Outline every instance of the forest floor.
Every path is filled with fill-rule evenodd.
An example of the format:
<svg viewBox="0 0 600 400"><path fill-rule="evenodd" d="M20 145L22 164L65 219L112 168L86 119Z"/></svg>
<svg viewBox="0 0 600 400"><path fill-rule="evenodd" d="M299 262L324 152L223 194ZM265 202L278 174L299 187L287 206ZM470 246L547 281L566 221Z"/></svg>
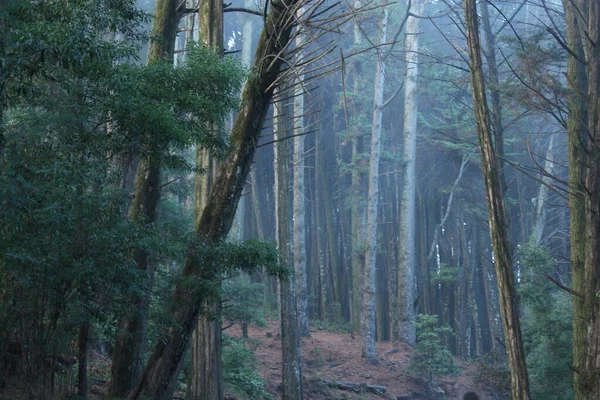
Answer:
<svg viewBox="0 0 600 400"><path fill-rule="evenodd" d="M311 337L302 339L301 344L301 356L305 398L313 400L352 399L429 399L426 381L408 372L413 347L403 342L385 342L377 343L377 352L378 364L374 365L361 358L361 344L359 336L346 333L334 333L321 330L311 330ZM281 343L277 334L279 328L273 323L264 328L250 327L248 335L259 363L258 368L268 391L276 397L280 399L281 379ZM462 372L455 376L437 379L438 386L445 391L447 400L458 399L462 400L464 394L471 391L477 393L480 400L491 400L496 397L491 397L486 388L476 381L476 365L456 360ZM362 394L334 389L323 383L326 380L336 382L349 382L386 387L385 396L380 396L370 393ZM241 330L235 326L227 330L227 335L241 337Z"/></svg>
<svg viewBox="0 0 600 400"><path fill-rule="evenodd" d="M360 337L346 333L335 333L322 330L311 330L311 337L302 339L301 344L301 352L304 398L308 400L349 400L400 399L404 400L433 399L462 400L464 394L471 391L476 392L481 400L492 400L496 398L476 380L476 365L456 360L462 372L457 375L436 380L438 387L444 390L446 397L432 397L424 380L408 371L413 348L404 342L377 342L377 352L378 364L374 365L361 358L361 348ZM265 383L267 391L277 399L281 399L281 343L278 334L278 324L273 322L262 328L250 327L248 344L254 352L258 362L256 366ZM90 353L91 376L89 400L103 400L107 389L111 358L94 352ZM29 384L19 379L14 379L5 387L0 389L0 400L28 400L36 398ZM385 394L380 395L343 390L330 387L325 381L333 383L348 382L360 384L385 387ZM241 329L236 325L225 331L230 337L242 337ZM183 399L183 393L176 393L176 399ZM70 379L72 385L75 377Z"/></svg>

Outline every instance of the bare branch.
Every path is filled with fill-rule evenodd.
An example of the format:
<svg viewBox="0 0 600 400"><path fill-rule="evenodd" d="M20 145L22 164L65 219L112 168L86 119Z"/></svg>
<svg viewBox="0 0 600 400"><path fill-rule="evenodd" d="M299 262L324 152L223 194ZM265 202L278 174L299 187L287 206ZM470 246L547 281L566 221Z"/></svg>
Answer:
<svg viewBox="0 0 600 400"><path fill-rule="evenodd" d="M569 293L575 296L583 299L584 295L572 289L565 286L561 283L549 275L545 275L547 279L548 279L555 284L555 285Z"/></svg>

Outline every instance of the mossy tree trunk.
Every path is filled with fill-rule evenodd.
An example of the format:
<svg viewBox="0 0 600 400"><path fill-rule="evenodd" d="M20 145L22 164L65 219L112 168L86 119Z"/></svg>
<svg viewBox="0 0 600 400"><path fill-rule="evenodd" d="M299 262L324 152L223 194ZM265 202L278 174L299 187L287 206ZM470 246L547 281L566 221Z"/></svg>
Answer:
<svg viewBox="0 0 600 400"><path fill-rule="evenodd" d="M467 28L467 42L469 49L470 60L471 80L479 145L481 156L481 166L484 179L488 209L488 216L494 254L494 262L500 299L501 315L511 374L511 395L514 400L530 400L528 376L525 361L525 355L521 336L516 294L514 287L511 254L508 237L508 229L507 216L502 184L494 149L482 67L477 10L475 0L464 0L465 20Z"/></svg>
<svg viewBox="0 0 600 400"><path fill-rule="evenodd" d="M225 239L232 225L236 209L249 172L262 126L273 94L274 84L278 76L283 60L278 56L288 45L292 27L290 23L293 19L291 14L298 0L276 0L271 3L270 11L260 38L254 59L253 71L244 88L242 96L242 107L235 119L231 135L231 150L227 157L221 164L207 203L197 228L197 235L200 241L206 244L212 244ZM183 357L186 351L200 311L200 305L204 300L201 292L192 299L188 299L187 286L183 283L177 283L171 303L171 315L176 323L162 332L147 363L141 380L136 389L129 395L128 400L148 399L157 400L170 399ZM210 276L212 267L201 264L195 248L191 246L187 253L182 272L182 278L198 277L200 273Z"/></svg>
<svg viewBox="0 0 600 400"><path fill-rule="evenodd" d="M584 63L585 57L582 39L580 33L583 22L574 2L566 0L564 1L566 24L567 42L569 47L577 57L569 57L567 69L567 83L569 87L568 102L569 113L567 122L570 194L569 198L570 216L570 240L572 289L583 294L584 276L585 238L585 214L583 182L583 173L584 157L583 146L587 133L588 116L585 95L587 88L586 68ZM573 307L573 363L575 371L573 377L575 400L581 400L585 398L585 391L578 372L583 369L586 344L585 312L583 299L573 295L572 301Z"/></svg>
<svg viewBox="0 0 600 400"><path fill-rule="evenodd" d="M122 398L135 386L141 377L143 369L143 359L145 351L147 316L149 304L150 288L154 274L153 264L147 250L139 249L135 251L136 266L145 276L142 293L134 295L131 301L132 314L121 318L119 323L111 374L112 381L109 390L109 397ZM156 222L158 205L160 198L160 175L161 169L159 153L162 149L150 148L149 156L139 162L134 184L134 197L129 210L129 218L133 221L143 224L152 224ZM152 33L153 40L150 45L148 60L148 64L161 60L172 60L178 23L181 15L178 9L181 1L175 0L158 0L155 7L155 15Z"/></svg>
<svg viewBox="0 0 600 400"><path fill-rule="evenodd" d="M186 400L222 400L224 396L221 362L221 305L207 299L201 306L201 312L198 319L198 324L193 334L191 344L191 370L186 393ZM220 54L223 54L223 2L219 0L207 0L201 2L198 14L200 37L203 44ZM196 150L196 165L204 171L196 174L194 207L195 221L195 230L199 229L200 220L208 202L216 172L216 161L210 156L210 151L199 146ZM214 276L214 285L220 285L218 276Z"/></svg>
<svg viewBox="0 0 600 400"><path fill-rule="evenodd" d="M588 140L585 146L586 161L585 188L585 241L584 276L584 314L586 318L587 344L585 351L585 363L582 370L584 380L579 380L586 388L586 399L591 400L600 399L600 1L590 0L588 4L587 27L588 58L587 62L588 72Z"/></svg>

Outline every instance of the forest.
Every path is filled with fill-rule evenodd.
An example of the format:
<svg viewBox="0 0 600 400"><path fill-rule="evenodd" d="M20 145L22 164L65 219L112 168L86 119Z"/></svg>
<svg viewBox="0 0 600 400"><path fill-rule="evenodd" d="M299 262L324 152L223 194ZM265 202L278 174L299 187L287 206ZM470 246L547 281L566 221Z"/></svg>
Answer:
<svg viewBox="0 0 600 400"><path fill-rule="evenodd" d="M0 399L167 400L323 399L600 400L600 0L85 0L0 0Z"/></svg>

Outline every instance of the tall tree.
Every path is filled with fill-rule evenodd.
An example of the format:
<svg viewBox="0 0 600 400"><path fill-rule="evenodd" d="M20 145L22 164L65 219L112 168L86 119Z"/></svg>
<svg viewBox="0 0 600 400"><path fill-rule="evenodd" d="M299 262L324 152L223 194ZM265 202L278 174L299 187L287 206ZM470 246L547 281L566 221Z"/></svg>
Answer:
<svg viewBox="0 0 600 400"><path fill-rule="evenodd" d="M366 233L365 229L366 223L366 211L362 197L365 187L365 177L360 164L364 147L364 138L359 126L358 132L352 132L352 159L350 163L354 163L351 174L351 185L353 189L350 194L351 210L351 251L352 259L351 314L354 331L360 331L361 325L362 300L365 257L363 246ZM364 73L362 60L358 59L354 61L353 91L356 95L364 90L362 79ZM362 45L363 37L363 32L358 19L355 17L353 21L354 46L358 48ZM358 125L360 109L360 102L356 99L352 102L351 119ZM362 0L354 0L353 7L356 13L362 6ZM352 126L347 126L347 131L351 130ZM350 120L345 122L350 125Z"/></svg>
<svg viewBox="0 0 600 400"><path fill-rule="evenodd" d="M481 166L485 184L490 231L494 253L494 263L500 298L501 315L505 336L505 343L509 358L509 364L511 372L511 395L514 400L530 400L528 376L525 361L525 355L521 335L516 295L514 287L511 254L508 238L508 229L506 207L503 192L503 187L493 146L493 141L482 68L478 18L475 0L465 0L464 5L467 30L467 43L469 48L471 81L476 123L481 157Z"/></svg>
<svg viewBox="0 0 600 400"><path fill-rule="evenodd" d="M584 148L586 157L585 190L585 239L584 278L584 304L586 321L587 341L585 363L582 370L584 379L579 381L586 389L586 399L600 399L600 302L599 298L600 290L600 2L591 0L588 3L587 27L588 107L588 123L587 142Z"/></svg>
<svg viewBox="0 0 600 400"><path fill-rule="evenodd" d="M186 394L186 400L222 400L224 395L221 362L221 312L220 305L208 299L202 306L197 326L193 334L191 344L191 371ZM199 3L198 19L200 40L205 45L219 54L223 54L223 2L219 0L207 0ZM196 166L203 171L196 174L195 187L194 210L195 230L198 230L202 214L208 202L216 171L216 161L211 155L210 150L199 146L196 150Z"/></svg>
<svg viewBox="0 0 600 400"><path fill-rule="evenodd" d="M417 79L418 75L419 29L419 19L413 16L408 19L406 28L405 51L406 77L405 76L404 121L403 133L404 139L403 158L405 162L403 174L403 184L400 215L400 226L398 286L398 316L399 320L397 337L402 340L414 345L416 341L415 315L414 306L416 291L416 240L415 236L416 202L416 155L418 112ZM415 9L418 15L424 8L425 0L420 0Z"/></svg>
<svg viewBox="0 0 600 400"><path fill-rule="evenodd" d="M301 336L306 337L310 336L308 321L308 292L307 269L306 240L305 179L305 153L304 116L305 112L304 91L304 77L300 69L296 78L294 98L294 143L293 164L294 168L293 199L293 256L297 293L299 327ZM296 34L296 47L298 60L303 60L306 37L301 32ZM303 27L302 19L305 9L301 7L296 14L299 21L297 29L301 31Z"/></svg>
<svg viewBox="0 0 600 400"><path fill-rule="evenodd" d="M137 249L135 256L135 260L138 270L146 276L144 283L145 287L141 294L136 294L131 300L132 310L133 315L122 317L119 323L119 329L115 345L115 351L111 371L111 385L109 389L109 396L118 398L123 397L132 389L141 377L143 369L143 359L145 351L147 319L150 291L154 274L154 266L147 249ZM156 222L157 216L157 209L160 198L160 177L161 165L159 148L149 148L148 155L139 162L134 184L134 198L129 209L129 218L133 221L143 224L152 224ZM181 17L179 8L180 2L176 0L158 0L156 4L152 34L153 39L150 45L148 60L148 64L164 60L172 60L173 56L178 24Z"/></svg>
<svg viewBox="0 0 600 400"><path fill-rule="evenodd" d="M282 102L275 102L273 116L276 143L274 149L274 159L276 176L274 189L275 193L275 222L277 245L282 263L288 265L292 264L292 245L290 213L292 206L292 200L290 194L289 151L290 145L289 140L285 140L286 127L284 122L285 118ZM282 353L282 383L283 389L282 398L286 400L302 400L302 390L299 340L300 336L296 292L295 274L291 274L287 279L280 280L280 314Z"/></svg>
<svg viewBox="0 0 600 400"><path fill-rule="evenodd" d="M231 150L225 160L220 165L218 174L197 228L197 235L201 243L209 245L224 240L232 224L236 208L251 165L260 133L283 61L279 55L287 48L293 25L293 14L300 0L276 0L271 3L263 31L259 40L253 65L253 71L245 86L242 96L243 106L236 118L231 133ZM183 356L186 350L199 313L199 304L203 298L187 300L186 286L182 281L176 287L172 302L172 314L176 324L162 333L146 366L142 379L137 387L129 396L128 400L147 399L161 400L170 398ZM189 247L181 276L185 278L198 277L200 270L209 273L215 266L203 265L194 246Z"/></svg>
<svg viewBox="0 0 600 400"><path fill-rule="evenodd" d="M375 346L376 336L376 306L375 302L376 288L377 233L378 222L379 179L380 145L382 130L383 96L385 72L385 63L384 54L378 53L375 76L373 108L371 135L371 147L368 185L367 222L366 251L365 256L363 300L361 321L362 357L372 362L376 362L376 350ZM386 43L389 12L387 1L381 0L382 14L379 27L380 31L380 44Z"/></svg>
<svg viewBox="0 0 600 400"><path fill-rule="evenodd" d="M585 155L583 148L587 135L588 115L585 97L587 90L587 83L585 55L582 36L583 17L579 11L584 3L564 0L566 26L567 44L573 53L567 60L567 82L569 89L567 100L569 113L567 121L569 172L570 243L571 260L571 275L572 287L576 292L583 293L584 289L585 227L583 167L585 163ZM585 384L580 381L580 372L584 369L586 349L586 330L584 300L577 296L573 296L573 356L574 372L573 379L575 399L580 400L585 399Z"/></svg>

